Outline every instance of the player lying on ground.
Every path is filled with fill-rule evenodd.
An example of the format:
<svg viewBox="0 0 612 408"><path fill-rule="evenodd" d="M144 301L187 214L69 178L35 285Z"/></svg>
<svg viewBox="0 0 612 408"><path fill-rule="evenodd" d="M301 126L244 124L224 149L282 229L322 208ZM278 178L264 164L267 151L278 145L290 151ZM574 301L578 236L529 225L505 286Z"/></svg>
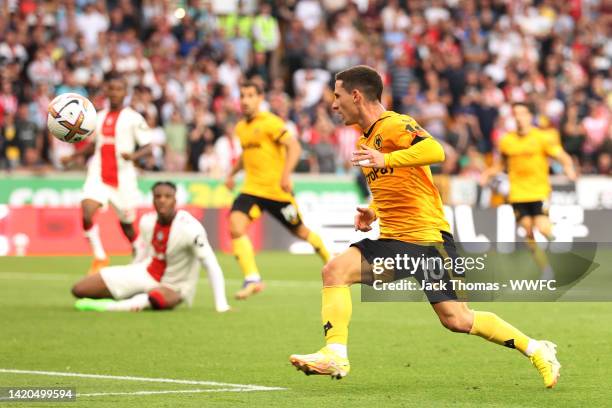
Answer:
<svg viewBox="0 0 612 408"><path fill-rule="evenodd" d="M429 165L444 161L443 148L412 117L385 110L380 101L383 88L381 77L374 69L364 66L357 66L336 74L333 109L339 113L346 125L358 125L364 132L358 142L362 149L354 153L353 163L362 167L372 193L372 205L368 208L359 208L355 220L355 228L366 232L378 217L380 224L380 240L365 239L352 245L325 265L322 271L323 288L322 295L322 321L327 345L314 354L290 356L291 364L307 374L320 374L340 378L347 375L350 368L347 352L348 327L352 311L350 285L357 283L372 283L372 267L376 257L389 258L406 255L419 258L424 253L445 258L457 256L449 225L445 218L440 195L433 182ZM529 358L542 376L546 387L554 387L559 375L560 365L556 358L556 346L549 342L532 339L493 313L470 310L466 303L458 301L455 292L427 291L424 292L444 327L452 331L480 336L494 343L517 349ZM423 270L415 276L422 281Z"/></svg>
<svg viewBox="0 0 612 408"><path fill-rule="evenodd" d="M286 130L283 120L274 114L259 110L264 98L263 91L256 82L246 82L240 86L240 102L244 117L235 127L243 150L241 158L233 168L225 183L230 191L235 186L234 177L242 168L245 172L245 181L240 193L232 205L230 216L230 232L232 239L233 250L244 276L243 288L235 294L237 299L245 299L263 289L263 284L256 263L252 244L247 235L248 226L265 211L275 218L294 235L310 243L324 262L328 261L329 255L319 235L307 228L303 223L292 192L291 174L297 164L301 149L298 141Z"/></svg>
<svg viewBox="0 0 612 408"><path fill-rule="evenodd" d="M67 166L79 156L94 155L88 165L87 177L83 189L83 200L81 200L83 229L92 249L94 258L88 274L96 273L109 262L101 240L98 226L94 222L94 216L99 209L110 204L118 216L123 233L133 245L138 237L133 225L136 215L136 207L138 200L137 174L134 163L151 154L151 138L149 128L144 118L137 112L123 103L127 95L127 84L124 78L116 74L109 74L104 84L110 107L99 112L95 134L95 143L90 143L87 148L61 160Z"/></svg>
<svg viewBox="0 0 612 408"><path fill-rule="evenodd" d="M505 134L501 140L499 146L501 157L492 167L483 173L481 180L481 185L486 185L493 176L507 169L510 183L510 188L508 200L513 207L517 223L525 230L527 244L534 256L535 261L542 272L542 277L549 279L554 276L545 253L535 242L534 227L549 240L553 239L552 227L544 204L548 199L552 190L549 178L549 157L559 161L563 166L565 173L570 180L575 181L576 175L571 157L565 152L559 142L552 137L548 131L540 129L533 125L533 108L525 103L514 103L512 109L513 114L517 127L517 131Z"/></svg>
<svg viewBox="0 0 612 408"><path fill-rule="evenodd" d="M155 211L142 216L139 224L140 234L139 240L144 248L131 265L104 267L99 273L85 277L72 287L72 293L77 297L76 308L82 310L109 311L137 311L149 308L158 309L172 309L183 301L190 305L195 295L201 265L207 270L213 293L215 308L219 312L230 310L225 295L224 277L215 255L207 239L206 232L202 224L186 211L176 209L176 186L170 182L157 182L153 187L153 200Z"/></svg>

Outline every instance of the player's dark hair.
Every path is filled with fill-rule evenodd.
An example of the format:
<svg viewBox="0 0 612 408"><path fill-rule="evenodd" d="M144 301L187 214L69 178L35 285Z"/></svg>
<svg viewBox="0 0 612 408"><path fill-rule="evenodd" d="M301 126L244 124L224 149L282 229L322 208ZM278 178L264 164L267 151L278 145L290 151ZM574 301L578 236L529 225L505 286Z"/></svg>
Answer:
<svg viewBox="0 0 612 408"><path fill-rule="evenodd" d="M257 94L259 95L263 95L263 90L261 86L258 82L252 80L248 80L241 83L240 88L253 88L255 89Z"/></svg>
<svg viewBox="0 0 612 408"><path fill-rule="evenodd" d="M347 92L351 92L355 89L359 90L368 101L381 101L383 89L383 85L382 78L376 70L366 65L359 65L347 69L336 74L335 77L336 80L341 80L343 88L347 90Z"/></svg>
<svg viewBox="0 0 612 408"><path fill-rule="evenodd" d="M159 181L155 182L151 189L153 192L157 187L162 186L167 186L171 188L176 192L177 191L177 187L176 186L173 182L169 181Z"/></svg>
<svg viewBox="0 0 612 408"><path fill-rule="evenodd" d="M124 76L119 73L116 71L111 71L105 75L104 78L105 82L108 82L116 80L123 82L123 84L127 86L127 82Z"/></svg>
<svg viewBox="0 0 612 408"><path fill-rule="evenodd" d="M517 102L513 102L511 105L512 110L513 109L517 106L522 106L526 108L532 115L535 115L536 113L536 109L534 104L526 102L518 101Z"/></svg>

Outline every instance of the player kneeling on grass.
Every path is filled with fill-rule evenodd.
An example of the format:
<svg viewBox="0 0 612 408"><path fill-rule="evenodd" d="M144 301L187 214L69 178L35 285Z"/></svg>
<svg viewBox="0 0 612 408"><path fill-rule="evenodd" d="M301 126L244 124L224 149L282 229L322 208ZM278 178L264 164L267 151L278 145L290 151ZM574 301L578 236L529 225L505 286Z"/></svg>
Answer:
<svg viewBox="0 0 612 408"><path fill-rule="evenodd" d="M176 209L176 186L170 182L157 182L152 189L155 212L144 214L140 221L140 239L144 250L140 251L138 258L131 264L123 266L114 266L102 268L99 274L87 276L73 286L72 292L78 299L74 306L80 310L109 311L138 311L149 308L159 309L172 309L183 301L190 305L193 300L199 275L200 264L205 267L212 287L216 311L221 312L230 310L226 299L223 273L208 241L203 225L186 211Z"/></svg>

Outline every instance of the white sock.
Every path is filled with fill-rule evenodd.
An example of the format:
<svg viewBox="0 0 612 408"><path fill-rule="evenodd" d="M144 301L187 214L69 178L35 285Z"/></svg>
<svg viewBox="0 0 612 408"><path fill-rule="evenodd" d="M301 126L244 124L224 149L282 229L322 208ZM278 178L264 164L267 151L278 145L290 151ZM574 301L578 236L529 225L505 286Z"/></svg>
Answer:
<svg viewBox="0 0 612 408"><path fill-rule="evenodd" d="M206 244L206 248L204 250L205 257L202 261L207 272L209 281L212 289L215 307L217 312L223 312L228 311L230 307L227 301L225 290L225 285L223 272L210 245Z"/></svg>
<svg viewBox="0 0 612 408"><path fill-rule="evenodd" d="M107 257L100 238L99 228L97 224L94 224L90 229L85 231L85 235L89 242L93 252L96 259L101 260L106 259Z"/></svg>
<svg viewBox="0 0 612 408"><path fill-rule="evenodd" d="M246 281L255 282L261 281L261 277L259 273L250 273L246 275L245 278Z"/></svg>
<svg viewBox="0 0 612 408"><path fill-rule="evenodd" d="M119 300L112 303L109 302L106 307L106 311L140 311L151 307L148 294L144 293L136 295L129 299Z"/></svg>
<svg viewBox="0 0 612 408"><path fill-rule="evenodd" d="M340 357L344 358L348 358L347 347L347 345L336 343L330 343L325 346L337 353Z"/></svg>
<svg viewBox="0 0 612 408"><path fill-rule="evenodd" d="M537 340L531 339L530 339L528 343L527 349L526 349L524 354L528 357L531 357L537 350L541 345L540 344Z"/></svg>
<svg viewBox="0 0 612 408"><path fill-rule="evenodd" d="M554 280L555 276L555 275L554 271L550 265L547 265L543 270L540 279L545 280Z"/></svg>

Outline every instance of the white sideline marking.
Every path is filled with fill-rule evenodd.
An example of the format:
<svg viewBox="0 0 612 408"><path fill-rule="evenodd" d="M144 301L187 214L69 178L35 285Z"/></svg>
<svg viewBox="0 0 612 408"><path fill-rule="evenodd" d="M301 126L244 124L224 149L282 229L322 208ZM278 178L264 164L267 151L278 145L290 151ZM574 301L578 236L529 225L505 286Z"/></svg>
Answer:
<svg viewBox="0 0 612 408"><path fill-rule="evenodd" d="M154 391L145 391L123 392L110 392L88 393L78 393L76 397L85 397L108 396L135 395L145 395L168 394L202 393L225 392L242 392L257 391L252 389L244 388L221 388L219 389L202 389L180 390Z"/></svg>
<svg viewBox="0 0 612 408"><path fill-rule="evenodd" d="M116 380L125 381L150 382L196 385L204 385L222 387L231 387L235 390L238 389L242 391L273 391L284 390L287 388L262 386L250 384L238 384L209 381L187 380L163 378L136 377L134 376L120 376L93 374L76 373L66 372L42 371L29 370L7 369L0 368L0 373L25 374L41 375L67 377L73 377Z"/></svg>

